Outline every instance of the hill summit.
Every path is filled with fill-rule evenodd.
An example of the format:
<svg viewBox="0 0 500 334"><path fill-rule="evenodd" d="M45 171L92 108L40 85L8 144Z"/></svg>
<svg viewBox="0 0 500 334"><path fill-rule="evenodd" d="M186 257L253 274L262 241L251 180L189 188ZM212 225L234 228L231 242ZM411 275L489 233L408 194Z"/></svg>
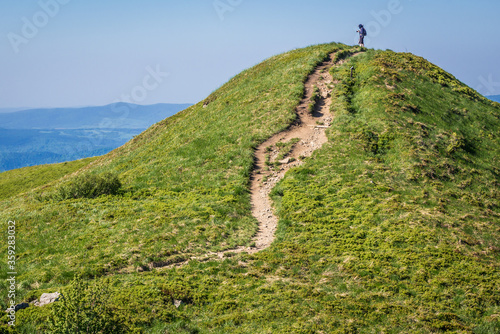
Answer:
<svg viewBox="0 0 500 334"><path fill-rule="evenodd" d="M77 323L70 321L69 305L87 305L81 311L109 326L119 324L122 332L249 333L299 333L428 332L493 333L499 331L500 172L500 105L485 98L427 60L408 53L360 49L333 43L294 50L271 58L239 74L201 102L153 126L118 149L59 179L54 165L54 181L20 195L7 196L0 203L2 221L16 221L16 264L19 302L36 300L44 292L60 292L74 297L45 307L31 307L17 312L17 330L49 332ZM79 192L84 188L117 177L117 191ZM255 214L256 193L262 190L273 209ZM2 296L2 307L7 308L8 296ZM98 304L102 313L91 313ZM270 239L261 232L270 231Z"/></svg>

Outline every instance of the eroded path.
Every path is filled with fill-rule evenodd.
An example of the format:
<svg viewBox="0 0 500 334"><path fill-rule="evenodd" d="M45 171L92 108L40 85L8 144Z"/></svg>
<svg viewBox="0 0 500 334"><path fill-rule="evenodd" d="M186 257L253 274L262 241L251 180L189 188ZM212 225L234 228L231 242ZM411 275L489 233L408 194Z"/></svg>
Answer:
<svg viewBox="0 0 500 334"><path fill-rule="evenodd" d="M305 83L305 94L297 109L297 121L286 130L273 136L258 147L255 154L255 167L251 177L251 191L252 213L259 223L259 229L254 239L251 247L240 247L216 253L210 253L178 263L156 263L150 264L150 268L166 268L185 265L191 260L197 260L202 261L217 258L224 258L227 253L256 253L269 247L275 238L278 220L273 210L272 202L269 196L271 191L289 169L303 164L303 159L311 156L313 152L321 147L327 140L325 132L332 120L332 116L330 112L331 100L331 95L334 83L328 70L335 65L334 60L335 53L333 53L311 73Z"/></svg>
<svg viewBox="0 0 500 334"><path fill-rule="evenodd" d="M310 74L305 84L305 95L297 109L298 121L287 130L275 135L259 146L256 151L256 166L251 178L252 212L259 222L259 231L254 239L255 247L247 249L250 254L264 249L270 246L274 239L274 235L277 227L278 218L274 215L272 204L269 194L274 187L284 176L288 170L303 163L303 159L310 156L327 141L325 131L332 119L330 112L332 87L333 83L329 70L333 65L334 54L331 54L328 60L319 65L312 74ZM313 95L318 95L313 109L310 111L310 106L313 101Z"/></svg>

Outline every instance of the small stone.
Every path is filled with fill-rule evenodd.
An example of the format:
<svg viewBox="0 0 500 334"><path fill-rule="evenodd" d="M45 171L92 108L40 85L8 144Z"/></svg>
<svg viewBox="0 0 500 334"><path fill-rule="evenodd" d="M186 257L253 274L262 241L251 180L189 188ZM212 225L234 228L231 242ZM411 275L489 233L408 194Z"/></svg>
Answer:
<svg viewBox="0 0 500 334"><path fill-rule="evenodd" d="M39 307L50 304L54 302L59 300L59 297L62 295L58 292L54 292L56 293L46 293L42 294L39 301L34 303L35 306L39 306Z"/></svg>

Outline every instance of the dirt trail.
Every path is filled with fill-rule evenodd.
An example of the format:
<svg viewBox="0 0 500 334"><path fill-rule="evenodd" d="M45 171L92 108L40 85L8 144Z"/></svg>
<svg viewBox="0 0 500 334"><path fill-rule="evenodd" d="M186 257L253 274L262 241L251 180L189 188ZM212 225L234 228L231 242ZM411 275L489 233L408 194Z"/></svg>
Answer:
<svg viewBox="0 0 500 334"><path fill-rule="evenodd" d="M255 155L255 167L251 177L251 193L252 213L259 223L259 230L254 238L252 247L240 247L216 253L208 253L199 257L193 257L188 260L178 263L151 263L149 268L166 268L185 265L191 260L203 261L215 258L223 258L229 253L239 253L246 252L252 254L268 248L274 240L278 221L273 211L272 202L269 196L270 192L283 177L288 170L302 164L304 158L311 156L313 152L321 147L327 140L325 131L330 125L332 118L330 111L332 90L334 83L328 70L334 65L333 60L336 53L333 53L311 73L305 83L305 94L297 109L297 121L286 130L277 134L258 146ZM317 99L313 111L309 108L316 90Z"/></svg>
<svg viewBox="0 0 500 334"><path fill-rule="evenodd" d="M312 155L315 150L320 148L327 140L325 132L333 118L330 113L332 85L333 81L329 71L333 64L333 53L329 59L318 66L308 78L305 84L305 95L297 109L298 121L284 132L275 135L259 146L256 151L256 165L251 178L252 212L259 222L259 230L254 240L256 246L246 250L250 253L254 253L269 247L274 239L274 235L277 227L278 218L273 213L272 204L269 194L274 187L284 176L288 170L303 163L303 159ZM309 109L316 86L318 98L312 113ZM289 153L286 144L292 145Z"/></svg>

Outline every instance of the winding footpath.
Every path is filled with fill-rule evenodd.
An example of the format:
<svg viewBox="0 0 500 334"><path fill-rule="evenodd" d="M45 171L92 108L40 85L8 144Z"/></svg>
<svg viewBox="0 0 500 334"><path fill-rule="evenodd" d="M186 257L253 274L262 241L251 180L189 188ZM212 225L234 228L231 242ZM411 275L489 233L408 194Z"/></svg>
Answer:
<svg viewBox="0 0 500 334"><path fill-rule="evenodd" d="M274 240L274 235L277 227L278 219L273 213L272 202L269 195L273 188L284 176L289 169L303 164L303 159L309 157L327 141L325 130L329 127L332 117L330 113L332 85L333 81L329 71L333 65L333 58L335 54L331 54L327 61L320 64L308 78L305 83L305 92L304 97L296 109L298 117L298 121L285 131L275 135L260 145L256 151L256 165L251 178L251 186L252 214L259 222L259 231L254 238L255 246L246 250L250 253L254 253L269 247ZM278 161L280 143L284 144L296 142L284 159ZM309 106L312 102L315 86L319 91L319 96L313 112L309 111ZM277 162L280 164L279 168L269 168L268 165L272 165ZM269 155L269 161L266 165L266 155Z"/></svg>
<svg viewBox="0 0 500 334"><path fill-rule="evenodd" d="M274 242L278 219L273 211L272 201L269 196L271 191L290 169L303 164L303 159L309 157L327 141L325 131L330 125L332 118L330 111L331 102L331 95L334 83L329 71L331 67L335 66L334 61L335 53L333 53L311 73L305 83L305 95L296 110L298 116L297 121L286 130L277 134L258 146L255 155L255 167L252 173L250 186L251 192L252 213L259 223L259 229L253 240L252 247L240 247L216 253L212 252L177 263L153 263L149 265L150 269L157 268L169 268L182 266L193 260L205 261L218 258L222 260L228 252L232 254L246 252L252 254L268 248ZM310 107L316 87L318 96L313 112L310 111ZM288 151L284 152L280 151L288 145Z"/></svg>

